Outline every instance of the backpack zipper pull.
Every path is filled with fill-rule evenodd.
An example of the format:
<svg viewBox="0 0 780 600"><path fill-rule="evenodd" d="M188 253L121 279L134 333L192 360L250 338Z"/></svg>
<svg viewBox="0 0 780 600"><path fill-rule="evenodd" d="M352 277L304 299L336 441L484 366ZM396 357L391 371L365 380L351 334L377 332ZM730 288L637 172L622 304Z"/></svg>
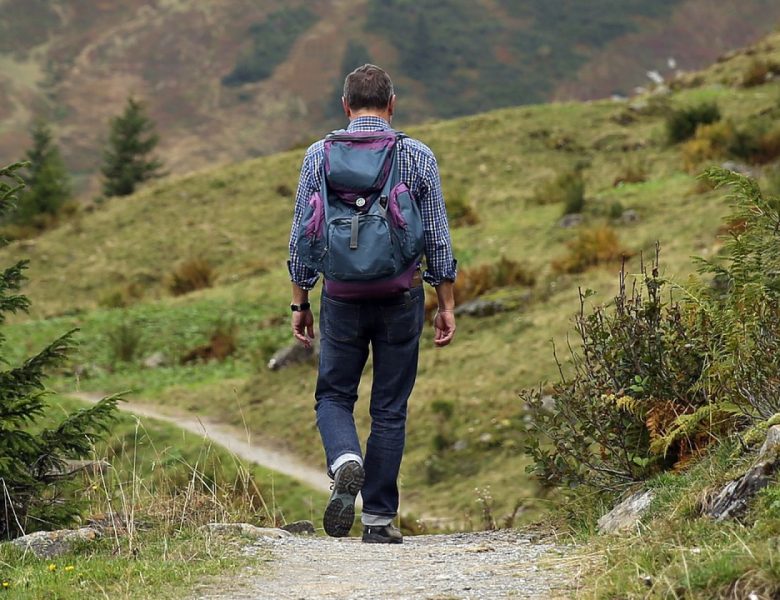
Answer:
<svg viewBox="0 0 780 600"><path fill-rule="evenodd" d="M354 250L358 248L358 242L359 220L359 215L355 213L352 217L351 222L350 249Z"/></svg>

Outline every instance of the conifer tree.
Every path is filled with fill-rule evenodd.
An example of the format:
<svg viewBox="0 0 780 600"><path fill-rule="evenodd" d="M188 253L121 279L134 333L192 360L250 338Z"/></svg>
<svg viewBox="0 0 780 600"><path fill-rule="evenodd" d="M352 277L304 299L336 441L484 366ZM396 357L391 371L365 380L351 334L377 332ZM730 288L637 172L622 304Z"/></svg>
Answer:
<svg viewBox="0 0 780 600"><path fill-rule="evenodd" d="M130 195L134 192L138 184L161 175L162 163L152 155L159 141L159 137L154 130L154 124L146 114L144 103L130 97L122 114L112 119L110 123L109 143L104 153L104 163L101 170L104 177L103 190L106 197Z"/></svg>
<svg viewBox="0 0 780 600"><path fill-rule="evenodd" d="M29 167L23 177L26 185L25 189L19 195L18 208L10 218L15 222L43 228L58 214L62 207L71 197L70 181L59 151L53 140L51 130L45 122L37 120L31 131L34 146L25 154Z"/></svg>
<svg viewBox="0 0 780 600"><path fill-rule="evenodd" d="M78 511L71 484L60 475L65 459L88 456L93 440L104 431L115 413L117 397L105 398L94 406L77 411L54 425L42 427L40 421L46 412L46 391L43 383L46 370L60 363L73 346L73 331L55 340L36 355L29 358L20 365L0 371L0 539L9 539L32 531L51 528L68 522ZM19 293L27 262L21 261L0 272L0 326L4 323L7 314L27 310L30 301ZM30 163L16 163L0 169L0 214L7 212L25 185L19 171ZM0 331L0 351L6 340Z"/></svg>

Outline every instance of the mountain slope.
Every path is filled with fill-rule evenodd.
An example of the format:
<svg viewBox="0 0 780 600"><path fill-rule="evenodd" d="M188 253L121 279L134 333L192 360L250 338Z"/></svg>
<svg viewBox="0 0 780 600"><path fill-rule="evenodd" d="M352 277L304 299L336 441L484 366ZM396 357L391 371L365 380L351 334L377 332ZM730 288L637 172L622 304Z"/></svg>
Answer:
<svg viewBox="0 0 780 600"><path fill-rule="evenodd" d="M768 0L724 0L717 19L703 18L710 0L564 2L559 4L538 0L521 4L508 0L409 2L405 0L227 1L208 4L191 0L132 0L120 3L85 0L76 3L59 0L3 0L0 27L0 156L6 163L20 156L27 143L26 127L36 115L56 122L67 163L78 177L79 189L95 190L95 176L109 118L120 111L127 94L145 99L163 137L161 151L171 172L180 173L288 148L339 124L338 90L345 72L366 59L388 66L396 79L401 99L399 116L406 123L546 100L556 93L559 97L603 96L642 82L644 69L670 48L683 68L698 67L732 45L745 43L767 31L780 17L780 6ZM579 72L576 84L567 83Z"/></svg>
<svg viewBox="0 0 780 600"><path fill-rule="evenodd" d="M756 58L780 63L780 33L680 83L681 90L620 102L552 104L510 109L405 129L430 145L438 157L450 212L470 204L478 222L454 227L453 240L464 279L504 257L535 274L535 286L505 285L487 295L511 309L490 318L462 317L456 342L444 351L433 348L430 329L423 336L419 380L412 403L403 485L407 495L431 514L474 524L486 502L495 518L512 518L535 505L533 484L523 475L526 415L517 392L556 375L549 340L565 350L571 315L577 310L578 288L597 290L590 302L608 301L616 285L617 260L578 274L560 273L554 263L568 254L570 241L589 231L611 232L633 256L627 263L628 274L639 273L640 252L651 253L660 239L663 274L681 281L693 271L690 255L712 256L720 246L718 235L728 208L722 194L701 186L683 167L681 148L668 144L664 116L670 108L716 101L724 118L741 128L753 120L777 114L780 81L747 88L732 87ZM34 304L31 318L19 318L7 332L12 363L60 331L80 327L82 347L59 384L101 391L136 389L143 398L241 426L319 466L322 458L312 412L314 369L306 363L278 373L265 368L271 353L289 342L289 283L285 265L292 201L302 149L158 182L127 198L115 199L34 240L14 243L0 252L3 264L21 258L31 258L29 295ZM586 192L583 222L569 229L559 226L563 205L546 196L551 179L574 168L582 168ZM182 261L199 257L214 267L214 287L172 298L168 278ZM180 363L192 349L207 344L215 328L233 332L237 351L224 362ZM127 339L127 331L137 334L137 347L128 361L118 357L117 343ZM158 351L167 358L167 367L144 369L142 359ZM363 432L369 419L362 402L356 417ZM619 183L639 170L644 181ZM360 392L364 398L371 381L367 378Z"/></svg>

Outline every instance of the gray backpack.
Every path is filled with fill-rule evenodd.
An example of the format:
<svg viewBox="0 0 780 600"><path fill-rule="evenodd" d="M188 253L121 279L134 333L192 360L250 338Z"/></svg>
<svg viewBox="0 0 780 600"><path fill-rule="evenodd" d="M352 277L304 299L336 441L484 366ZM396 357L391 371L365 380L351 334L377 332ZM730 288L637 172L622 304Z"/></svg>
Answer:
<svg viewBox="0 0 780 600"><path fill-rule="evenodd" d="M401 293L409 289L424 248L423 226L419 206L405 183L400 180L397 155L398 141L406 136L396 131L356 132L337 131L325 138L321 189L313 194L303 216L298 234L298 253L305 265L323 274L326 292L332 296L344 298L371 298Z"/></svg>

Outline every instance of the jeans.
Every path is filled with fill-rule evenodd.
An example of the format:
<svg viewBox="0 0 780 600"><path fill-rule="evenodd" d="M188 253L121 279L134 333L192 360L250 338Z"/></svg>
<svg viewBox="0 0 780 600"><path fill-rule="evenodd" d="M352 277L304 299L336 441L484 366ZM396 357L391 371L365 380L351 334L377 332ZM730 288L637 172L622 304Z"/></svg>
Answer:
<svg viewBox="0 0 780 600"><path fill-rule="evenodd" d="M397 480L404 448L407 402L413 388L417 371L419 342L424 320L424 293L421 285L400 296L389 299L359 301L343 301L331 298L323 292L320 314L320 328L321 340L318 379L315 393L317 422L324 448L329 469L339 457L349 454L364 458L365 482L362 491L364 515L392 518L397 514L399 503ZM373 381L370 403L371 429L363 456L354 421L353 410L358 397L358 385L369 354L369 344L373 353Z"/></svg>

